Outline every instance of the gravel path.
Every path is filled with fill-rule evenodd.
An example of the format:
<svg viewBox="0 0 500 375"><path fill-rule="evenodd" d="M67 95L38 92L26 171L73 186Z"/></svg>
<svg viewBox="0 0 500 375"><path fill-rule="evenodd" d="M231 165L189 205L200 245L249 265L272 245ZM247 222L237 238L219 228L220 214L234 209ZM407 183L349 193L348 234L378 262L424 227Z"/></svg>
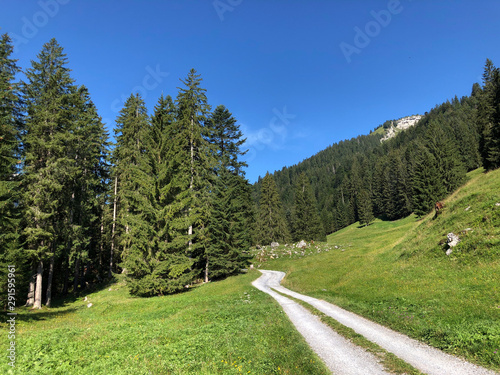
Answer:
<svg viewBox="0 0 500 375"><path fill-rule="evenodd" d="M263 275L253 283L255 287L273 296L283 306L276 296L283 298L280 294L272 292L271 288L305 302L344 325L351 328L371 341L402 359L425 374L434 375L494 375L498 373L469 363L396 332L322 300L300 294L289 290L279 285L286 273L275 271L270 271L261 270ZM364 372L343 372L335 370L338 374L377 374L366 368ZM300 327L302 323L300 317L294 317L295 321L291 318L298 330L302 333ZM310 344L313 349L319 354L318 349ZM290 317L292 315L285 310ZM320 343L322 347L327 346ZM293 302L285 298L289 302Z"/></svg>
<svg viewBox="0 0 500 375"><path fill-rule="evenodd" d="M311 347L324 362L329 369L335 374L344 375L376 375L389 374L384 371L383 367L373 355L354 345L321 322L319 318L297 303L271 290L270 285L274 286L277 280L278 286L282 276L278 280L278 276L273 271L260 271L264 274L252 284L258 289L270 295L277 300L289 318Z"/></svg>

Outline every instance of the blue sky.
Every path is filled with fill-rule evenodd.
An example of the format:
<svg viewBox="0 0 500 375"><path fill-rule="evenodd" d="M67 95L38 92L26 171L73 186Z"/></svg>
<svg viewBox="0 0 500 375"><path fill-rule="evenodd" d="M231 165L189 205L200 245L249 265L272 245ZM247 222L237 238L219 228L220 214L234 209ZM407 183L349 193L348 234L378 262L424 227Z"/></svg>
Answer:
<svg viewBox="0 0 500 375"><path fill-rule="evenodd" d="M151 111L162 93L176 96L181 81L192 67L202 76L209 102L214 107L222 103L232 112L248 139L247 176L251 183L260 175L295 164L336 142L369 132L387 120L424 112L452 97L469 95L474 82L480 81L485 59L490 57L496 65L500 65L500 1L470 1L393 0L377 1L217 0L151 1L58 0L22 1L0 0L0 33L8 32L16 43L15 57L23 68L27 68L45 43L54 36L64 48L76 83L86 85L110 132L124 100L133 91L141 93Z"/></svg>

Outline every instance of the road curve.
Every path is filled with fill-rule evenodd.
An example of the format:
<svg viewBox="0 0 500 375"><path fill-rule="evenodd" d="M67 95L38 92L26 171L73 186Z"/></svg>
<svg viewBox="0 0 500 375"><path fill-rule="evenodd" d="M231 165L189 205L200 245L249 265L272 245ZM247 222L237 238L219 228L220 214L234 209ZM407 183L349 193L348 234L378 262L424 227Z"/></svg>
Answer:
<svg viewBox="0 0 500 375"><path fill-rule="evenodd" d="M255 287L273 296L283 306L276 296L292 302L279 294L272 291L271 288L307 303L346 326L350 328L381 347L397 356L422 372L429 375L494 375L498 373L472 364L415 340L338 307L325 301L294 292L279 285L286 273L278 271L271 271L261 270L263 275L253 283ZM366 370L363 374L372 374L371 371Z"/></svg>
<svg viewBox="0 0 500 375"><path fill-rule="evenodd" d="M316 352L326 365L334 374L345 375L376 375L389 374L384 371L383 367L374 356L361 348L353 344L338 334L325 324L321 322L319 318L311 313L299 304L271 290L270 286L274 287L280 281L283 276L279 275L273 271L260 271L264 274L252 284L258 289L270 295L276 299L297 329L302 335L311 348Z"/></svg>

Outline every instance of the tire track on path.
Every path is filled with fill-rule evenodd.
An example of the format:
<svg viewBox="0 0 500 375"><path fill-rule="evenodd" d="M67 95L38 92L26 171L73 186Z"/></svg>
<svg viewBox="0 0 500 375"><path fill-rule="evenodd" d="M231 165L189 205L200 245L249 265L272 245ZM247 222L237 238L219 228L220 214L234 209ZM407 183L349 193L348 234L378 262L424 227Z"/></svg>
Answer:
<svg viewBox="0 0 500 375"><path fill-rule="evenodd" d="M345 375L379 375L390 374L384 371L383 367L379 362L376 357L359 347L353 344L320 321L321 320L299 304L271 290L269 285L274 285L278 275L272 273L275 271L260 271L264 274L252 283L256 288L270 295L276 299L297 329L302 335L311 348L316 352L326 365L334 374Z"/></svg>
<svg viewBox="0 0 500 375"><path fill-rule="evenodd" d="M475 365L431 347L418 341L373 322L325 301L294 292L280 285L281 280L285 277L285 272L260 270L264 274L252 284L260 289L278 299L266 290L272 291L271 288L279 292L300 300L304 301L345 326L350 328L381 347L397 356L422 372L431 375L498 375L498 373ZM363 374L372 374L367 369ZM274 294L284 298L277 293L273 292Z"/></svg>

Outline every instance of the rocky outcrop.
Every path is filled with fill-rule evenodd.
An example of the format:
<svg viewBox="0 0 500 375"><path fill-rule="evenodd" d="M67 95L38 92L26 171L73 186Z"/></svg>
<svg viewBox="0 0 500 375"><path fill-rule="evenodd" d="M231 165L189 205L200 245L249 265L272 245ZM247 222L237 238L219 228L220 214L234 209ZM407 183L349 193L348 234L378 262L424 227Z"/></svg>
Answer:
<svg viewBox="0 0 500 375"><path fill-rule="evenodd" d="M396 136L397 133L401 131L406 130L411 127L416 125L422 117L421 115L413 115L415 116L410 116L402 118L396 121L393 121L391 126L392 127L388 128L386 135L379 141L383 142Z"/></svg>

